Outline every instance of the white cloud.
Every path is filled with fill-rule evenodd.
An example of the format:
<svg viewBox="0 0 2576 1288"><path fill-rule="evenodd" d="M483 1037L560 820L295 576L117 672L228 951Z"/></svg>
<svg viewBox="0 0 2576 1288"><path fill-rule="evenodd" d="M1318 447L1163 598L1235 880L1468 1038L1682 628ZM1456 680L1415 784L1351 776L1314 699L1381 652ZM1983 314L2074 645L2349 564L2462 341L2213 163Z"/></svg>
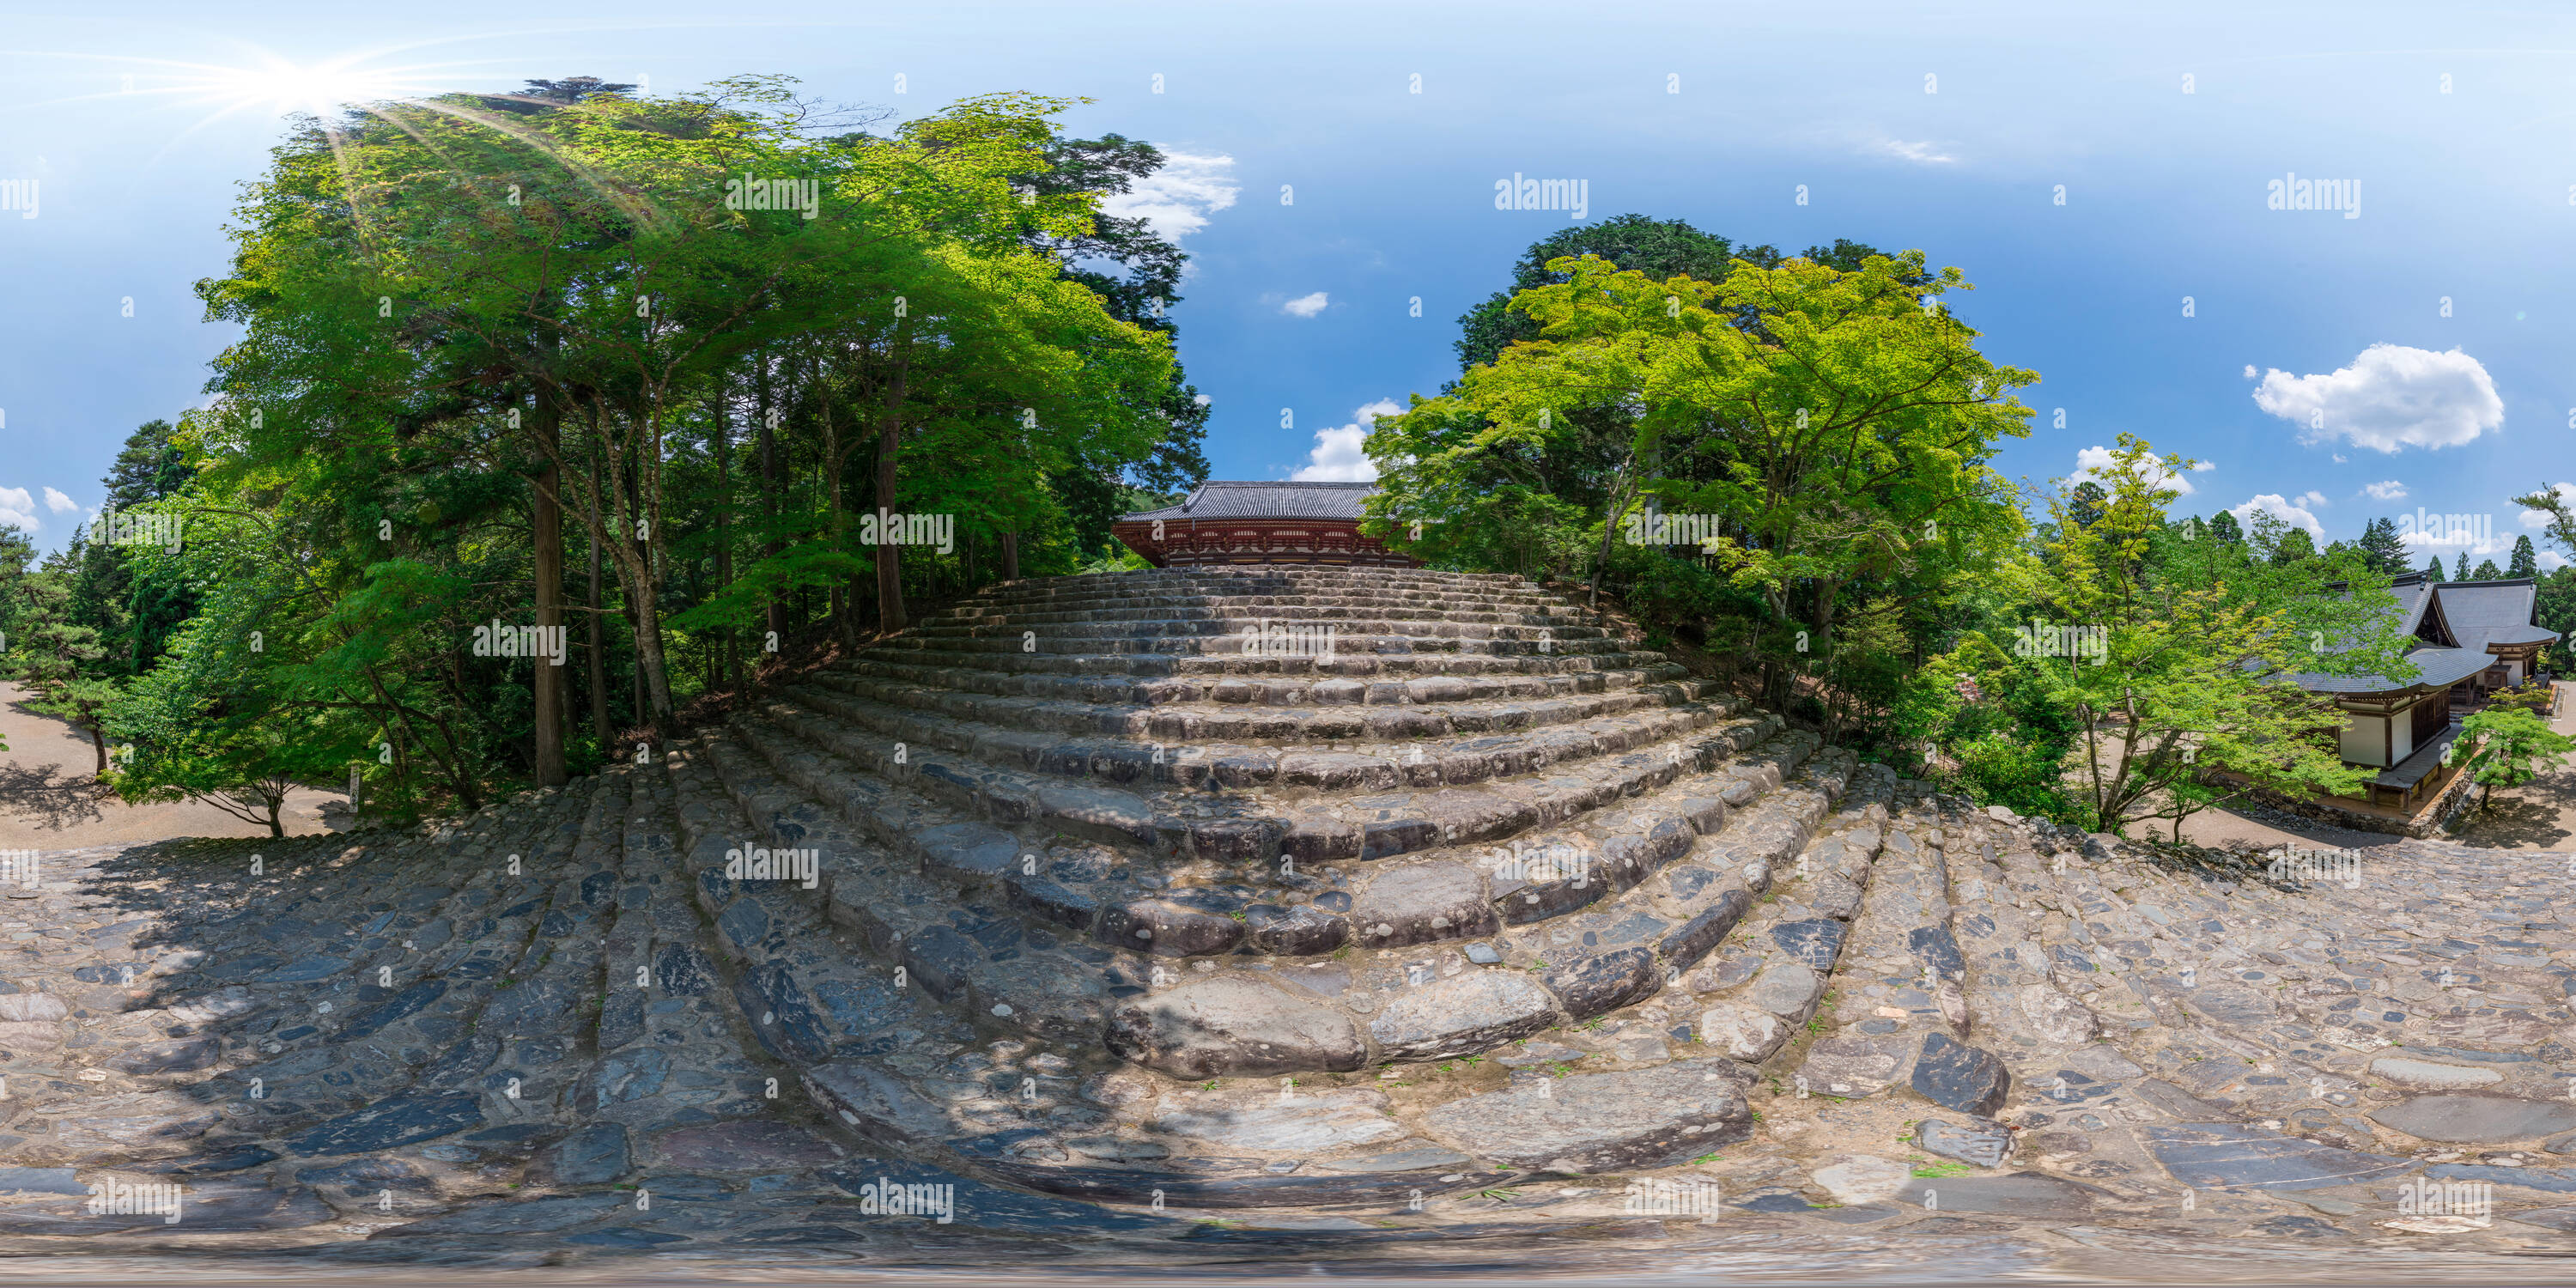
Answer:
<svg viewBox="0 0 2576 1288"><path fill-rule="evenodd" d="M2328 499L2320 492L2311 489L2294 500L2301 507L2312 509L2329 505Z"/></svg>
<svg viewBox="0 0 2576 1288"><path fill-rule="evenodd" d="M1300 318L1311 318L1321 313L1329 305L1327 292L1318 291L1307 295L1286 301L1282 306L1282 312Z"/></svg>
<svg viewBox="0 0 2576 1288"><path fill-rule="evenodd" d="M1405 408L1390 400L1381 399L1357 408L1352 422L1341 427L1319 430L1308 463L1291 474L1291 481L1336 481L1359 482L1374 481L1379 473L1361 447L1365 436L1374 426L1375 416L1401 414Z"/></svg>
<svg viewBox="0 0 2576 1288"><path fill-rule="evenodd" d="M2247 364L2243 369L2243 376L2247 379L2255 379L2258 374L2256 367L2251 364Z"/></svg>
<svg viewBox="0 0 2576 1288"><path fill-rule="evenodd" d="M1102 213L1119 217L1145 219L1157 235L1176 244L1184 237L1205 228L1210 214L1233 206L1239 188L1231 172L1235 162L1230 156L1207 156L1163 148L1164 166L1132 184L1130 191L1105 197L1098 205Z"/></svg>
<svg viewBox="0 0 2576 1288"><path fill-rule="evenodd" d="M36 514L36 503L28 491L22 488L0 488L0 525L12 525L31 533L40 529L42 525Z"/></svg>
<svg viewBox="0 0 2576 1288"><path fill-rule="evenodd" d="M2192 472L2204 472L2216 470L2217 466L2211 461L2203 460L2191 465Z"/></svg>
<svg viewBox="0 0 2576 1288"><path fill-rule="evenodd" d="M2465 552L2473 565L2482 558L2495 557L2500 561L2511 552L2514 534L2495 534L2490 527L2487 535L2481 537L2476 524L2464 524L2455 528L2446 524L2434 524L2429 530L2406 525L2399 535L2412 554L2419 556L2429 552L2449 558Z"/></svg>
<svg viewBox="0 0 2576 1288"><path fill-rule="evenodd" d="M43 488L43 499L48 509L54 513L61 513L76 508L76 503L65 494L54 488L48 486Z"/></svg>
<svg viewBox="0 0 2576 1288"><path fill-rule="evenodd" d="M2375 501L2386 502L2405 499L2409 494L2408 489L2398 480L2388 480L2365 485L2361 490L2361 494Z"/></svg>
<svg viewBox="0 0 2576 1288"><path fill-rule="evenodd" d="M1928 142L1910 142L1884 138L1877 145L1880 152L1917 164L1946 164L1956 162L1957 156L1938 150L1939 145Z"/></svg>
<svg viewBox="0 0 2576 1288"><path fill-rule="evenodd" d="M2101 472L2109 469L2113 463L2112 449L2099 445L2079 450L2076 471L2065 481L2070 487L2085 481L2102 482ZM2181 497L2196 493L2196 488L2183 475L2166 473L2159 460L2152 457L2141 463L2151 486L2172 488Z"/></svg>
<svg viewBox="0 0 2576 1288"><path fill-rule="evenodd" d="M2303 528L2316 538L2324 535L2322 525L2310 511L2289 501L2277 494L2260 494L2243 504L2230 508L2228 512L2249 527L2255 513L2270 513L2291 526Z"/></svg>
<svg viewBox="0 0 2576 1288"><path fill-rule="evenodd" d="M2253 396L2260 409L2300 427L2302 444L2314 445L2348 438L2354 446L2393 453L2410 446L2434 449L2465 444L2502 424L2504 408L2488 373L2478 361L2457 350L2438 352L2382 343L2369 346L2353 363L2330 374L2297 376L2275 369L2267 370Z"/></svg>

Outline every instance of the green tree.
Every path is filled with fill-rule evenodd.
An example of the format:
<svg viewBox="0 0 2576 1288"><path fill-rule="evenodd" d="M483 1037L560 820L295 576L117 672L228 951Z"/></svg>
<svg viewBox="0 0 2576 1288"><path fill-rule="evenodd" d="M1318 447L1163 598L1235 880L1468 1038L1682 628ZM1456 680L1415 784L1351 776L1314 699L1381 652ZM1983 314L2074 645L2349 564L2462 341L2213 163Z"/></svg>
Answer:
<svg viewBox="0 0 2576 1288"><path fill-rule="evenodd" d="M2017 633L2009 651L2029 665L2004 675L1999 644L1964 645L1938 668L1971 676L1990 687L2039 689L2034 701L2068 714L2076 734L2062 773L2086 829L2117 833L2139 820L2171 819L2178 839L2186 816L2255 786L2290 793L2355 791L2372 771L2344 768L2335 741L2342 714L2297 682L2305 673L2413 675L2387 618L2395 600L2357 552L2275 561L2284 527L2276 517L2257 512L2246 545L2178 539L2163 510L2179 493L2155 481L2182 477L2193 463L2123 434L2107 468L2095 471L2109 497L2092 525L2073 522L2072 499L2063 489L2049 498L2053 536L2006 567L2002 580L2033 615L2034 625Z"/></svg>
<svg viewBox="0 0 2576 1288"><path fill-rule="evenodd" d="M2282 526L2271 543L2270 558L2275 564L2285 564L2315 558L2318 554L2313 538L2306 530L2298 527Z"/></svg>
<svg viewBox="0 0 2576 1288"><path fill-rule="evenodd" d="M2540 513L2544 521L2543 539L2557 547L2562 555L2576 560L2576 504L2571 504L2571 497L2576 497L2576 490L2563 483L2552 487L2542 488L2523 496L2513 498L2514 503Z"/></svg>
<svg viewBox="0 0 2576 1288"><path fill-rule="evenodd" d="M2547 652L2556 656L2557 664L2553 669L2563 672L2576 668L2576 563L2558 568L2539 580L2535 588L2535 622L2544 628L2558 633L2560 638Z"/></svg>
<svg viewBox="0 0 2576 1288"><path fill-rule="evenodd" d="M2571 752L2576 752L2576 738L2553 731L2543 717L2519 706L2497 706L2471 714L2463 720L2459 740L2476 747L2463 764L2465 771L2481 786L2477 809L2484 812L2494 787L2515 787L2563 766Z"/></svg>
<svg viewBox="0 0 2576 1288"><path fill-rule="evenodd" d="M2517 579L2538 577L2536 552L2529 535L2519 535L2510 556L2509 565L2505 572L2506 577Z"/></svg>
<svg viewBox="0 0 2576 1288"><path fill-rule="evenodd" d="M2016 533L2019 516L1989 461L2001 438L2025 435L2028 412L2011 394L2037 376L1990 362L1975 348L1976 333L1930 303L1967 283L1951 268L1928 284L1920 252L1899 258L1873 257L1852 273L1802 259L1770 269L1739 261L1721 283L1624 271L1596 257L1560 258L1547 266L1567 280L1522 292L1514 301L1543 331L1467 374L1456 391L1382 420L1369 445L1385 490L1369 502L1382 531L1397 532L1413 518L1445 522L1466 499L1439 487L1465 458L1548 444L1581 407L1617 407L1630 431L1607 452L1609 489L1596 527L1596 579L1615 539L1649 540L1638 503L1651 494L1670 512L1715 515L1723 530L1708 542L1735 588L1758 599L1766 622L1766 695L1786 707L1794 671L1811 671L1837 648L1837 628L1851 617L1901 607L1902 596L1868 605L1848 603L1846 591L1980 558ZM1437 463L1399 459L1409 444L1438 444ZM1706 471L1672 469L1688 457L1706 457Z"/></svg>
<svg viewBox="0 0 2576 1288"><path fill-rule="evenodd" d="M108 656L95 628L72 621L71 561L59 554L37 572L16 579L15 633L6 656L6 676L27 690L23 704L30 712L60 718L92 738L96 776L104 778L111 772L104 719L119 694L115 683L101 674L100 662Z"/></svg>
<svg viewBox="0 0 2576 1288"><path fill-rule="evenodd" d="M130 802L190 800L284 837L282 812L289 793L301 784L329 781L357 750L336 733L328 710L267 700L241 676L214 673L258 660L209 638L222 628L200 619L175 639L170 662L137 679L118 704L110 722L116 737L136 750L114 781L120 797Z"/></svg>
<svg viewBox="0 0 2576 1288"><path fill-rule="evenodd" d="M1494 362L1512 344L1538 339L1542 331L1535 319L1513 307L1516 296L1544 285L1562 285L1568 277L1552 267L1554 260L1590 255L1658 280L1681 275L1705 282L1724 281L1737 259L1765 268L1777 268L1787 257L1772 245L1738 245L1729 238L1700 230L1682 219L1660 220L1632 212L1564 229L1530 245L1514 265L1510 288L1493 294L1458 319L1461 334L1454 346L1462 371ZM1803 258L1846 272L1857 272L1879 250L1840 238L1830 246L1810 246Z"/></svg>
<svg viewBox="0 0 2576 1288"><path fill-rule="evenodd" d="M2445 572L2437 553L2429 557L2424 573L2428 580L2438 582L2446 579Z"/></svg>
<svg viewBox="0 0 2576 1288"><path fill-rule="evenodd" d="M2245 539L2242 525L2232 512L2222 510L2212 515L2208 526L2212 535L2222 542L2241 543Z"/></svg>
<svg viewBox="0 0 2576 1288"><path fill-rule="evenodd" d="M2468 563L2465 550L2456 556L2453 574L2451 580L2464 582L2470 580Z"/></svg>
<svg viewBox="0 0 2576 1288"><path fill-rule="evenodd" d="M2468 579L2478 581L2500 580L2504 574L2490 559L2481 560Z"/></svg>
<svg viewBox="0 0 2576 1288"><path fill-rule="evenodd" d="M2394 521L2382 517L2369 520L2358 543L2373 570L2384 575L2393 576L2407 569L2407 553Z"/></svg>

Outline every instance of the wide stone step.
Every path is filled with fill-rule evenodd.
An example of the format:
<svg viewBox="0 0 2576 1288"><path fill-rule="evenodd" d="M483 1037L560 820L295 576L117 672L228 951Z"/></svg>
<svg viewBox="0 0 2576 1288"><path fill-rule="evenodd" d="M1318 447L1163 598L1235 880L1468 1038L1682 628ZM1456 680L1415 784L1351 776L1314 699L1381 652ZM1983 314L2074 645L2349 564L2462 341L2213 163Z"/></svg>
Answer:
<svg viewBox="0 0 2576 1288"><path fill-rule="evenodd" d="M1272 616L1178 615L1100 620L1068 615L1072 620L1048 623L998 621L926 622L906 632L912 638L942 641L998 641L1028 651L1170 651L1210 653L1253 652L1290 645L1366 653L1435 651L1451 647L1471 652L1487 642L1555 643L1558 651L1572 651L1573 644L1614 638L1611 628L1567 623L1504 623L1382 616L1287 613ZM1063 643L1093 641L1115 646L1068 650Z"/></svg>
<svg viewBox="0 0 2576 1288"><path fill-rule="evenodd" d="M1437 736L1429 719L1409 725L1390 710L1377 723L1417 742L1352 741L1320 746L1074 736L897 706L854 695L835 685L792 686L782 694L818 718L845 723L861 733L908 749L936 748L1027 771L1146 789L1229 792L1247 789L1302 790L1324 793L1458 786L1531 774L1680 737L1728 718L1742 705L1730 699L1708 704L1686 702L1599 714L1532 729L1459 738ZM981 715L1009 718L1009 710L986 708Z"/></svg>
<svg viewBox="0 0 2576 1288"><path fill-rule="evenodd" d="M1098 653L1024 651L1017 648L973 650L917 647L928 642L899 635L887 644L860 650L859 661L1070 676L1203 677L1227 676L1309 678L1472 676L1557 676L1661 666L1667 661L1661 654L1644 651L1586 652L1570 649L1519 653L1442 651L1392 654L1365 654L1342 650L1330 656L1256 654Z"/></svg>
<svg viewBox="0 0 2576 1288"><path fill-rule="evenodd" d="M1111 601L1076 607L1022 608L969 602L923 617L919 629L954 629L963 627L1044 628L1078 624L1099 625L1126 623L1221 622L1238 632L1244 625L1314 621L1351 624L1354 629L1373 624L1405 624L1550 628L1571 639L1574 632L1610 629L1602 620L1590 614L1543 605L1514 606L1391 596L1354 602L1350 597L1274 600L1268 597L1174 599L1153 601ZM1392 633L1438 633L1435 629Z"/></svg>
<svg viewBox="0 0 2576 1288"><path fill-rule="evenodd" d="M982 909L953 883L921 870L919 854L895 855L843 820L818 813L798 784L771 771L799 769L788 757L775 763L717 739L674 760L674 777L737 801L738 834L710 831L691 840L700 891L727 950L743 963L777 1029L761 1031L788 1058L811 1061L885 1051L905 1027L966 1038L978 1030L1095 1044L1107 992L1121 977L1109 954L1070 943L1004 912ZM781 848L816 851L815 889L793 881L723 879L721 856L775 835ZM810 926L825 918L846 945L839 953L815 942ZM923 1002L945 1004L946 1025L924 1018Z"/></svg>
<svg viewBox="0 0 2576 1288"><path fill-rule="evenodd" d="M1465 680L1430 680L1372 685L1354 681L1329 681L1299 686L1312 702L1292 706L1258 701L1259 683L1227 680L1211 687L1215 700L1154 704L1046 700L826 670L812 673L806 682L872 703L1029 732L1046 731L1078 735L1123 735L1167 744L1229 742L1288 743L1379 741L1507 732L1564 725L1601 717L1715 699L1735 709L1714 684L1689 679L1637 685L1600 693L1550 697L1443 700L1468 688ZM1421 692L1423 702L1367 701L1375 687L1400 691L1376 696L1401 699Z"/></svg>
<svg viewBox="0 0 2576 1288"><path fill-rule="evenodd" d="M1261 1077L1306 1071L1347 1072L1385 1061L1426 1062L1477 1056L1552 1028L1583 1023L1651 999L1727 938L1752 903L1743 887L1708 881L1686 897L1659 886L1660 907L1641 892L1633 903L1505 933L1489 907L1464 896L1444 903L1409 881L1402 913L1386 898L1387 920L1404 919L1403 933L1361 936L1362 956L1318 960L1265 973L1222 972L1131 1000L1110 1017L1110 1049L1134 1063L1176 1078ZM1776 827L1820 814L1843 784L1847 762L1802 769L1786 791L1740 814L1699 845L1726 856L1769 844ZM1425 913L1441 905L1483 940L1453 947ZM1631 891L1659 865L1640 863L1634 871L1595 873L1612 892ZM1353 919L1365 923L1370 905L1358 905ZM1361 898L1380 898L1373 883Z"/></svg>
<svg viewBox="0 0 2576 1288"><path fill-rule="evenodd" d="M1402 659L1416 656L1476 658L1583 658L1626 655L1624 641L1600 634L1561 639L1548 628L1462 628L1446 633L1430 630L1411 632L1392 622L1381 632L1344 632L1332 623L1265 627L1259 636L1221 629L1222 623L1160 623L1169 630L1145 631L1142 624L1034 629L971 627L914 630L873 645L860 656L898 656L909 653L1040 655L1094 657L1166 656L1217 659L1293 660L1327 669L1342 661Z"/></svg>
<svg viewBox="0 0 2576 1288"><path fill-rule="evenodd" d="M1204 703L1299 708L1324 705L1428 705L1452 702L1529 700L1615 692L1651 684L1679 682L1688 676L1685 668L1670 662L1614 669L1429 676L1402 679L1364 680L1327 675L1319 677L1189 674L1136 678L1131 676L1007 671L859 657L814 674L879 679L926 689L1110 707Z"/></svg>
<svg viewBox="0 0 2576 1288"><path fill-rule="evenodd" d="M1250 792L1232 800L1198 792L1138 793L1005 769L960 752L915 750L814 717L802 708L781 703L766 711L801 746L826 749L868 774L899 782L951 807L960 807L1003 827L1032 826L1138 846L1156 857L1267 865L1282 855L1306 864L1495 842L1672 782L1750 748L1777 727L1769 720L1738 719L1540 777L1496 780L1486 786L1269 803Z"/></svg>
<svg viewBox="0 0 2576 1288"><path fill-rule="evenodd" d="M1063 855L1043 842L1027 841L967 810L917 794L838 756L829 730L801 729L783 708L784 723L748 716L736 722L744 741L891 851L908 857L928 876L992 890L1032 921L1115 948L1178 957L1238 951L1295 956L1332 951L1347 942L1370 946L1368 934L1350 929L1380 910L1411 925L1440 917L1453 897L1492 907L1491 918L1512 924L1562 914L1587 904L1604 889L1625 887L1687 848L1687 837L1720 825L1728 808L1777 783L1812 743L1793 738L1702 775L1683 777L1640 806L1582 820L1578 828L1528 838L1504 850L1468 854L1415 871L1412 863L1370 865L1375 875L1355 906L1351 890L1332 891L1315 883L1328 868L1313 864L1150 863L1133 869L1113 853ZM1435 933L1408 930L1401 942L1466 935L1462 918ZM1395 907L1404 901L1427 902L1418 915Z"/></svg>

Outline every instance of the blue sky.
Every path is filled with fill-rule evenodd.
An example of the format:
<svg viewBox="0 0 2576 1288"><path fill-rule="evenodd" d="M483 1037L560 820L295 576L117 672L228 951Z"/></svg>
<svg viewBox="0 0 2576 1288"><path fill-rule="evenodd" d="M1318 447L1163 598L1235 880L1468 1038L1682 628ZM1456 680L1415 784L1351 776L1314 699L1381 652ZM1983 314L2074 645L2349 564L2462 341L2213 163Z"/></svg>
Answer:
<svg viewBox="0 0 2576 1288"><path fill-rule="evenodd" d="M590 74L670 92L739 72L787 72L820 97L921 115L964 95L1008 89L1090 98L1068 127L1151 139L1176 157L1153 191L1137 194L1196 257L1179 314L1182 359L1213 408L1207 451L1218 478L1350 477L1360 411L1452 378L1456 316L1502 283L1518 252L1574 213L1494 209L1494 181L1516 174L1583 181L1590 220L1633 210L1791 249L1843 236L1961 266L1978 290L1953 302L1996 360L2037 370L2035 433L2002 457L2015 477L2062 478L2124 430L2205 461L2180 509L2267 507L2341 538L2376 514L2492 514L2472 564L2529 530L2508 496L2576 475L2576 11L2379 5L1519 5L1507 4L714 6L631 0L609 7L128 4L119 16L14 17L0 36L0 180L37 180L38 211L0 213L0 508L56 547L99 498L98 478L133 425L192 406L229 329L203 322L189 284L223 268L227 211L280 132L280 106L260 87L389 72L411 90L508 90L524 78ZM2267 208L2267 183L2295 174L2351 193L2358 215ZM268 78L233 72L278 65L339 71Z"/></svg>

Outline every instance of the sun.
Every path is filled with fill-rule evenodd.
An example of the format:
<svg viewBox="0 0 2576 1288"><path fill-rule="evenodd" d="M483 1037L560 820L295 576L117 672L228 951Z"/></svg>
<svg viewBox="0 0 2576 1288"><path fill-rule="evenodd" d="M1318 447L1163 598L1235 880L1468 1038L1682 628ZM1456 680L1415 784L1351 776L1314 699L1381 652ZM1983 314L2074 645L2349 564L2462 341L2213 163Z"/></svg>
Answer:
<svg viewBox="0 0 2576 1288"><path fill-rule="evenodd" d="M264 58L259 66L211 69L190 87L227 107L265 110L279 115L302 112L328 118L348 106L412 97L423 91L397 72L357 68L342 60L299 66L280 60Z"/></svg>

